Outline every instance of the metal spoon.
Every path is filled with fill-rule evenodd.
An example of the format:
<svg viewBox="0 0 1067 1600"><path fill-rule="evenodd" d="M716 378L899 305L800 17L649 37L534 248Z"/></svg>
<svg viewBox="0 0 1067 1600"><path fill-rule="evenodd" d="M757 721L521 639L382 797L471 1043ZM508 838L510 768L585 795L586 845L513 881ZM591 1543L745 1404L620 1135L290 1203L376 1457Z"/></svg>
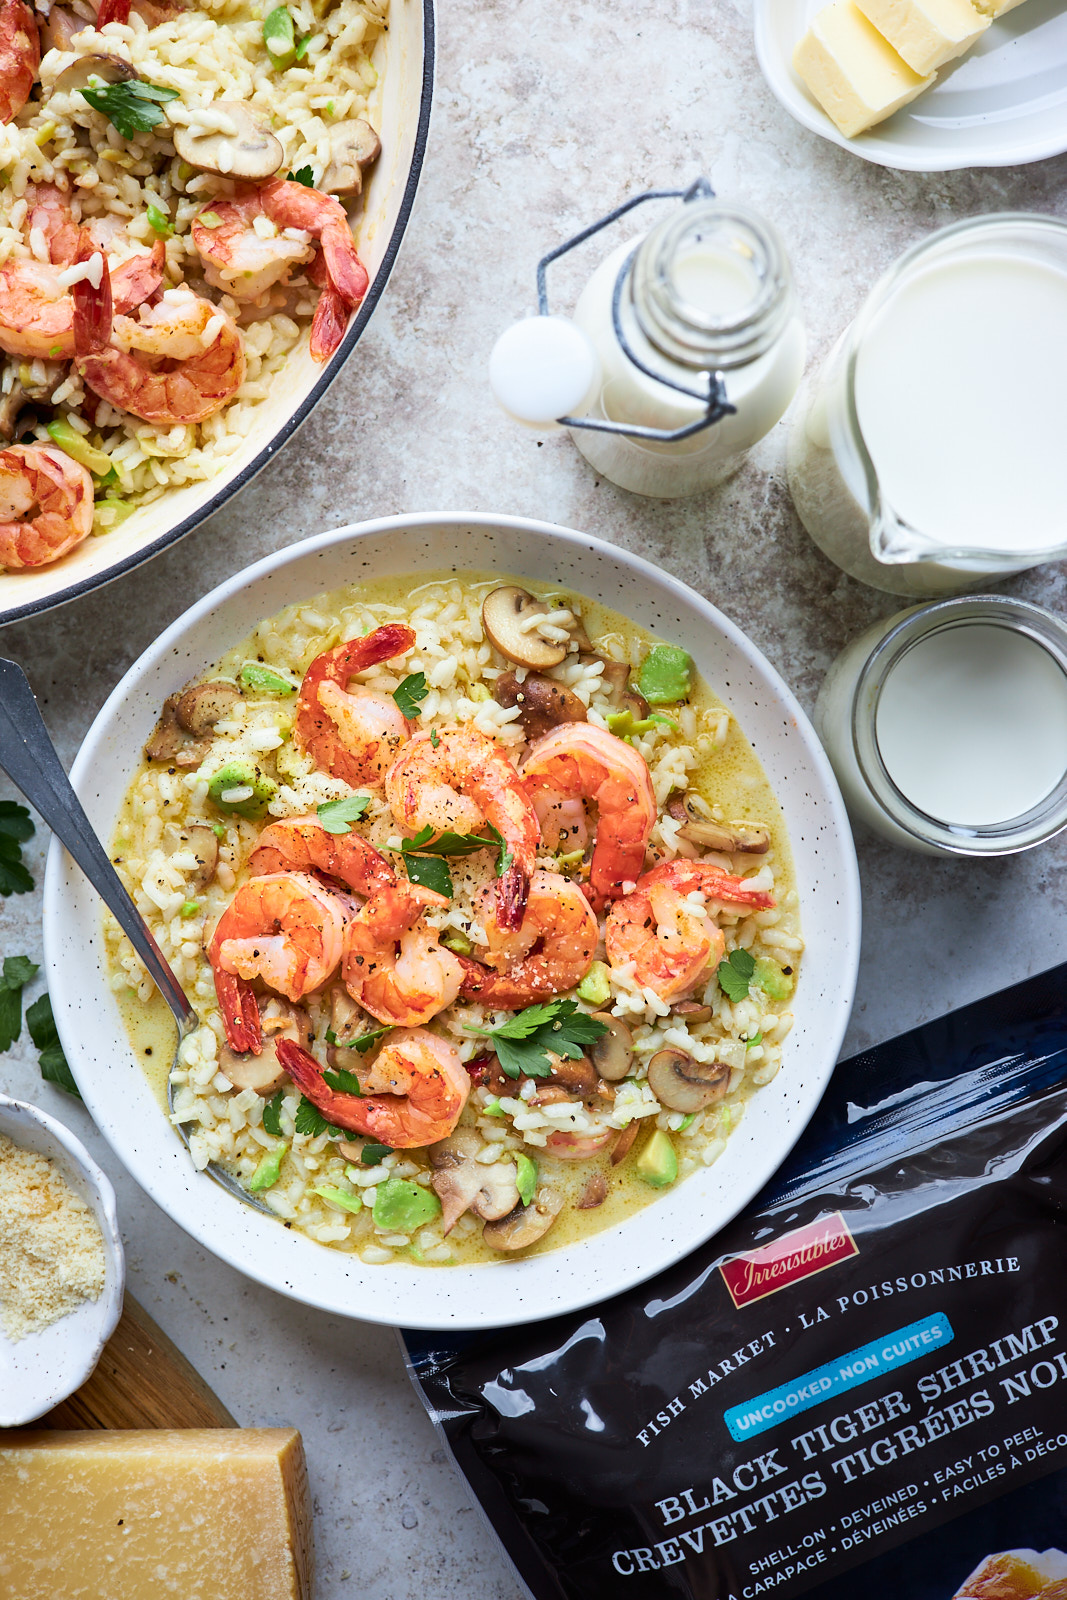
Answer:
<svg viewBox="0 0 1067 1600"><path fill-rule="evenodd" d="M0 658L0 767L47 823L116 918L178 1023L178 1040L167 1089L168 1104L173 1112L172 1076L185 1040L201 1022L99 841L58 758L23 670L16 663ZM274 1216L273 1212L243 1189L231 1175L211 1162L207 1170L211 1177L243 1202ZM183 1126L177 1128L187 1146L189 1142Z"/></svg>

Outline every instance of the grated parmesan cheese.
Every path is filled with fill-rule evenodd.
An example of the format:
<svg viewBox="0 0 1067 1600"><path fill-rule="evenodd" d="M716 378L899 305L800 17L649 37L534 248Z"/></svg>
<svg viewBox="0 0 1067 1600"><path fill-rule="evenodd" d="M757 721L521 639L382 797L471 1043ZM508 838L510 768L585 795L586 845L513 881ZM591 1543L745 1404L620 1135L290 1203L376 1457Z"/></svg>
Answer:
<svg viewBox="0 0 1067 1600"><path fill-rule="evenodd" d="M102 1234L91 1208L76 1196L51 1160L19 1146L0 1133L0 1325L13 1341L46 1327L75 1310L82 1301L98 1299L104 1285L106 1263Z"/></svg>

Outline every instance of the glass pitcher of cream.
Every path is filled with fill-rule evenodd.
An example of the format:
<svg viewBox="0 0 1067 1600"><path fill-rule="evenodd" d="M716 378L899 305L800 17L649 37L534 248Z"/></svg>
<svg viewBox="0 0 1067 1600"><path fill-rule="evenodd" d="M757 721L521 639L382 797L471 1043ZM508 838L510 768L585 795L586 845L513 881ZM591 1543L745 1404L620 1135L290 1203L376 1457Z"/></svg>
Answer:
<svg viewBox="0 0 1067 1600"><path fill-rule="evenodd" d="M1046 216L1007 213L968 220L939 231L907 251L880 281L819 372L802 389L788 445L788 482L798 514L815 543L846 572L878 589L914 596L953 593L1067 555L1067 233L1067 224Z"/></svg>

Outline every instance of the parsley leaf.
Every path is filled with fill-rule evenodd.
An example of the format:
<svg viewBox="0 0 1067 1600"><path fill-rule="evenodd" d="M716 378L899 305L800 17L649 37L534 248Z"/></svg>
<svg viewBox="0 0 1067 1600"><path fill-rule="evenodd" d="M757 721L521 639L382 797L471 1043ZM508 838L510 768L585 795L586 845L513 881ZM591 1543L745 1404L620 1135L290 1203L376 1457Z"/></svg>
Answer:
<svg viewBox="0 0 1067 1600"><path fill-rule="evenodd" d="M384 1025L350 1040L339 1040L334 1030L328 1029L325 1034L326 1043L332 1046L348 1050L353 1050L363 1054L370 1050L374 1044L392 1030L391 1026Z"/></svg>
<svg viewBox="0 0 1067 1600"><path fill-rule="evenodd" d="M361 1163L366 1166L373 1166L378 1164L383 1157L393 1152L393 1148L384 1144L371 1142L364 1145L360 1155Z"/></svg>
<svg viewBox="0 0 1067 1600"><path fill-rule="evenodd" d="M425 698L429 692L424 672L420 672L406 676L393 693L392 697L403 715L411 721L418 716L418 703Z"/></svg>
<svg viewBox="0 0 1067 1600"><path fill-rule="evenodd" d="M316 809L319 822L325 831L333 835L347 835L351 830L352 824L363 816L371 801L371 796L366 794L355 794L319 804Z"/></svg>
<svg viewBox="0 0 1067 1600"><path fill-rule="evenodd" d="M347 1069L337 1068L323 1072L323 1080L327 1086L336 1092L359 1096L363 1093L358 1077Z"/></svg>
<svg viewBox="0 0 1067 1600"><path fill-rule="evenodd" d="M288 181L294 181L306 187L314 187L313 168L309 165L298 168L295 172L291 171L288 174ZM297 46L296 58L300 59L310 41L310 34L305 41L301 41L301 46Z"/></svg>
<svg viewBox="0 0 1067 1600"><path fill-rule="evenodd" d="M739 947L721 962L717 970L717 976L720 988L732 1002L737 1002L747 997L755 966L755 960L749 951Z"/></svg>
<svg viewBox="0 0 1067 1600"><path fill-rule="evenodd" d="M26 1009L25 1019L32 1040L39 1053L39 1065L42 1078L53 1083L77 1098L82 1098L65 1057L54 1020L50 999L46 993Z"/></svg>
<svg viewBox="0 0 1067 1600"><path fill-rule="evenodd" d="M335 1137L343 1137L343 1130L333 1127L312 1102L302 1095L295 1118L295 1133L314 1137L326 1132Z"/></svg>
<svg viewBox="0 0 1067 1600"><path fill-rule="evenodd" d="M29 839L35 831L29 812L24 806L9 800L0 801L0 895L30 892L33 887L32 877L22 861L21 843Z"/></svg>
<svg viewBox="0 0 1067 1600"><path fill-rule="evenodd" d="M283 1091L279 1089L263 1108L262 1123L264 1130L269 1134L275 1137L282 1137L282 1129L280 1119L283 1097Z"/></svg>
<svg viewBox="0 0 1067 1600"><path fill-rule="evenodd" d="M449 899L453 897L454 889L449 868L446 861L436 856L415 854L404 851L402 855L407 874L410 881L444 896Z"/></svg>
<svg viewBox="0 0 1067 1600"><path fill-rule="evenodd" d="M431 746L435 749L439 747L440 741L436 727L431 728L430 737Z"/></svg>
<svg viewBox="0 0 1067 1600"><path fill-rule="evenodd" d="M607 1032L607 1025L590 1014L580 1011L575 1001L563 998L527 1007L494 1029L470 1028L468 1032L490 1038L503 1072L512 1079L520 1076L545 1077L551 1073L550 1052L569 1059L580 1059L586 1047Z"/></svg>
<svg viewBox="0 0 1067 1600"><path fill-rule="evenodd" d="M22 1020L22 989L40 969L24 955L4 958L2 973L0 977L0 1052L7 1051L20 1036Z"/></svg>
<svg viewBox="0 0 1067 1600"><path fill-rule="evenodd" d="M91 107L103 113L124 139L131 139L135 133L149 131L166 120L162 105L178 97L178 90L160 86L140 79L132 79L121 83L101 84L78 91Z"/></svg>

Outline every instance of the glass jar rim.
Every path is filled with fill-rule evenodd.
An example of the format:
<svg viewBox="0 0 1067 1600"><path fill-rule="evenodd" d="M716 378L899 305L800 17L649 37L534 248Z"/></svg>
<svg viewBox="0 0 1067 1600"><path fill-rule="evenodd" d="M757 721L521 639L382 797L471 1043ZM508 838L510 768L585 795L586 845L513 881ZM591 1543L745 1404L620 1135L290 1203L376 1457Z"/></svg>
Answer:
<svg viewBox="0 0 1067 1600"><path fill-rule="evenodd" d="M850 713L850 730L854 755L862 778L875 802L899 828L921 843L937 846L940 851L962 857L987 858L1017 853L1043 843L1067 827L1067 767L1053 790L1027 812L994 824L950 824L919 809L896 784L882 758L877 735L877 713L886 681L908 651L921 640L960 626L979 624L1004 627L1024 636L1050 654L1067 680L1067 624L1053 613L1033 603L999 595L968 595L937 601L908 610L874 647L860 672L853 691Z"/></svg>

